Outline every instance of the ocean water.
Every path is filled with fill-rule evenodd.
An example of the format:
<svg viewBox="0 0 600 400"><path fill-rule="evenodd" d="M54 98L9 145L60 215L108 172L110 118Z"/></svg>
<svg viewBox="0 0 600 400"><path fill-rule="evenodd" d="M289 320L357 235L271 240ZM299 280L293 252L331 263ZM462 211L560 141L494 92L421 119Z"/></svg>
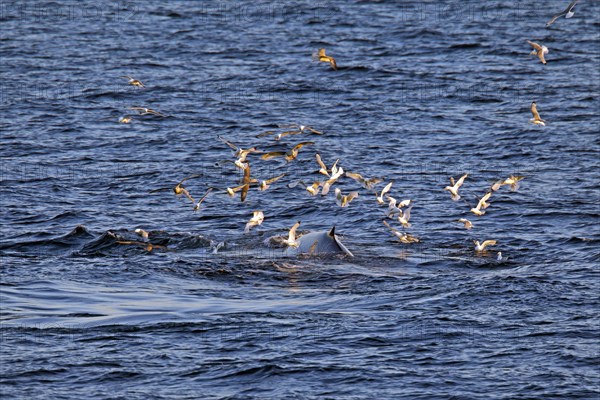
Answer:
<svg viewBox="0 0 600 400"><path fill-rule="evenodd" d="M600 394L599 348L600 170L599 158L600 2L580 1L571 20L562 18L546 29L545 22L568 1L443 1L137 2L0 2L1 142L0 219L0 393L4 399L138 398L227 399L518 399L597 398ZM334 194L312 197L300 186L289 188L289 183L322 179L313 155L318 151L329 167L337 158L344 169L375 177L394 182L390 195L415 201L408 231L421 242L402 245L383 225L386 207L378 205L374 195L347 177L335 184L345 193L358 189L360 195L345 208L336 206ZM287 174L264 193L252 188L245 203L214 190L196 213L188 201L169 192L148 193L154 189L173 186L189 174L202 174L184 184L196 199L209 188L235 186L242 175L229 163L231 152L218 135L240 146L275 152L309 140L294 162L250 156L252 175L261 179ZM355 257L325 256L290 258L263 243L269 236L284 235L297 220L303 233L335 228ZM479 218L469 212L493 182L513 174L525 176L516 192L505 186L492 195L487 213ZM293 123L309 125L325 134L290 135L279 141L255 135ZM132 124L117 123L134 106L152 107L168 116L135 115ZM452 201L444 186L467 172L459 202ZM338 71L310 59L319 47L337 59ZM530 54L529 39L549 47L546 66ZM246 235L243 228L255 209L264 211L265 221ZM118 241L139 241L134 229L147 229L155 249ZM497 239L497 245L481 255L474 252L472 240ZM545 128L529 123L531 102L536 100ZM123 74L142 80L146 88L129 86ZM456 220L464 216L476 226L467 232Z"/></svg>

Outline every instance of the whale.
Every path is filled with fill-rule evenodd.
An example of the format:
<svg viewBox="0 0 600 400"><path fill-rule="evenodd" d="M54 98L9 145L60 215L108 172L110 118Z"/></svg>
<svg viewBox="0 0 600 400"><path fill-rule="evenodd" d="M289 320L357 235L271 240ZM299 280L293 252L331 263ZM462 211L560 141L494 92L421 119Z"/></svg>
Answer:
<svg viewBox="0 0 600 400"><path fill-rule="evenodd" d="M298 246L289 246L284 253L289 256L308 255L335 255L339 254L353 257L353 255L339 239L335 233L335 226L328 231L324 231L312 232L299 237L297 240Z"/></svg>

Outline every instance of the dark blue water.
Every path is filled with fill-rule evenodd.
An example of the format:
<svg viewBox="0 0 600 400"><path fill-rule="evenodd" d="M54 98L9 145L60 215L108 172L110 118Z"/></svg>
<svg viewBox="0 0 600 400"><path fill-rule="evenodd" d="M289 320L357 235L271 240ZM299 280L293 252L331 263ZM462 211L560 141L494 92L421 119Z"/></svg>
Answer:
<svg viewBox="0 0 600 400"><path fill-rule="evenodd" d="M351 1L234 2L8 2L0 3L1 56L1 332L0 392L3 398L171 398L234 399L301 398L396 399L473 398L597 398L599 394L599 216L600 2L581 1L572 20L560 19L548 30L544 23L568 1L410 2ZM337 188L361 193L346 209L335 205L334 195L313 197L289 182L320 179L313 154L318 151L329 166L337 157L343 169L395 181L391 195L415 200L409 232L422 240L419 244L401 245L383 226L384 209L351 178L340 179ZM314 139L293 162L251 160L253 174L263 179L286 171L286 176L263 193L252 188L245 203L215 191L197 213L189 202L168 192L148 194L149 190L172 185L193 172L204 175L185 184L195 198L210 186L234 186L240 175L231 164L214 165L231 153L215 136L219 134L242 146L271 151ZM334 226L355 257L285 258L262 242L270 236L284 234L299 219L304 233ZM484 217L468 213L490 184L513 174L526 176L516 193L504 187L494 194ZM323 131L325 135L293 135L279 142L254 136L286 123L304 123ZM116 122L133 106L153 107L169 117L136 116L130 125ZM470 174L460 191L465 201L453 202L443 187L463 173ZM322 46L337 60L339 71L311 60L311 54ZM135 228L151 230L150 241L166 249L116 243L137 239ZM545 67L532 55L526 40L539 41L550 49ZM253 210L264 210L265 222L246 235L242 231ZM485 254L475 254L471 240L497 239L499 245ZM530 103L535 100L546 127L531 125ZM142 89L127 85L121 75L131 75L147 85ZM467 232L455 220L469 217L476 226Z"/></svg>

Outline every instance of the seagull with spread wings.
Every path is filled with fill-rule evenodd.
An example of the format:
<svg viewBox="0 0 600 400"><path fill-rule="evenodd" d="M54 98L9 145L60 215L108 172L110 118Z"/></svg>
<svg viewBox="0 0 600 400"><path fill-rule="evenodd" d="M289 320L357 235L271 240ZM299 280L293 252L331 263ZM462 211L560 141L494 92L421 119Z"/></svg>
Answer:
<svg viewBox="0 0 600 400"><path fill-rule="evenodd" d="M296 145L292 148L286 152L281 151L269 152L262 155L260 159L267 160L278 157L284 156L287 162L289 162L297 158L300 149L305 146L314 144L314 142L301 142Z"/></svg>
<svg viewBox="0 0 600 400"><path fill-rule="evenodd" d="M192 196L191 196L189 192L183 185L183 183L190 179L195 178L202 176L202 174L193 174L183 179L173 187L166 187L152 190L148 193L153 193L167 191L173 191L177 197L183 195L186 197L195 205L196 203Z"/></svg>
<svg viewBox="0 0 600 400"><path fill-rule="evenodd" d="M451 194L451 196L452 200L457 201L461 198L459 194L458 193L459 188L462 186L465 180L468 176L468 174L464 174L459 180L455 182L453 177L450 177L451 185L452 186L446 186L443 190L448 190Z"/></svg>
<svg viewBox="0 0 600 400"><path fill-rule="evenodd" d="M549 49L545 46L538 44L538 43L527 40L528 43L532 46L534 50L529 54L533 55L537 55L542 64L546 65L547 63L545 59L545 55L549 53Z"/></svg>
<svg viewBox="0 0 600 400"><path fill-rule="evenodd" d="M580 0L573 0L568 6L565 10L555 15L546 23L546 27L548 27L554 23L557 19L563 16L568 19L573 17L574 13L573 9L578 2Z"/></svg>
<svg viewBox="0 0 600 400"><path fill-rule="evenodd" d="M481 216L485 214L485 211L482 211L482 209L487 209L485 208L489 207L489 203L487 203L487 201L490 197L492 193L491 191L487 193L479 200L479 201L476 207L471 208L471 212L478 216Z"/></svg>
<svg viewBox="0 0 600 400"><path fill-rule="evenodd" d="M121 76L119 77L128 79L128 84L138 87L145 87L145 86L140 80L136 79L135 79L130 76L124 75L126 76Z"/></svg>
<svg viewBox="0 0 600 400"><path fill-rule="evenodd" d="M486 247L490 246L494 246L498 243L497 242L496 240L486 240L482 243L480 245L480 242L476 240L472 240L475 245L475 251L477 252L481 252L485 251Z"/></svg>
<svg viewBox="0 0 600 400"><path fill-rule="evenodd" d="M332 69L337 70L337 64L334 58L326 55L326 52L324 48L318 49L318 53L313 54L313 60L321 62L325 62L329 63L332 68Z"/></svg>

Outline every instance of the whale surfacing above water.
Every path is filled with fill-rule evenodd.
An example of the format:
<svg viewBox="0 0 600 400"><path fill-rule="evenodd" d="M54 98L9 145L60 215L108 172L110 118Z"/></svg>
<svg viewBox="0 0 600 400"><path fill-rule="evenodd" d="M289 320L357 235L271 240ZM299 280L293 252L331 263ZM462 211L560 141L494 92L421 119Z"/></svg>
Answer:
<svg viewBox="0 0 600 400"><path fill-rule="evenodd" d="M297 239L297 246L291 246L287 248L286 255L294 256L301 255L327 255L344 254L353 257L353 255L341 242L335 233L335 226L329 231L312 232L302 236Z"/></svg>

